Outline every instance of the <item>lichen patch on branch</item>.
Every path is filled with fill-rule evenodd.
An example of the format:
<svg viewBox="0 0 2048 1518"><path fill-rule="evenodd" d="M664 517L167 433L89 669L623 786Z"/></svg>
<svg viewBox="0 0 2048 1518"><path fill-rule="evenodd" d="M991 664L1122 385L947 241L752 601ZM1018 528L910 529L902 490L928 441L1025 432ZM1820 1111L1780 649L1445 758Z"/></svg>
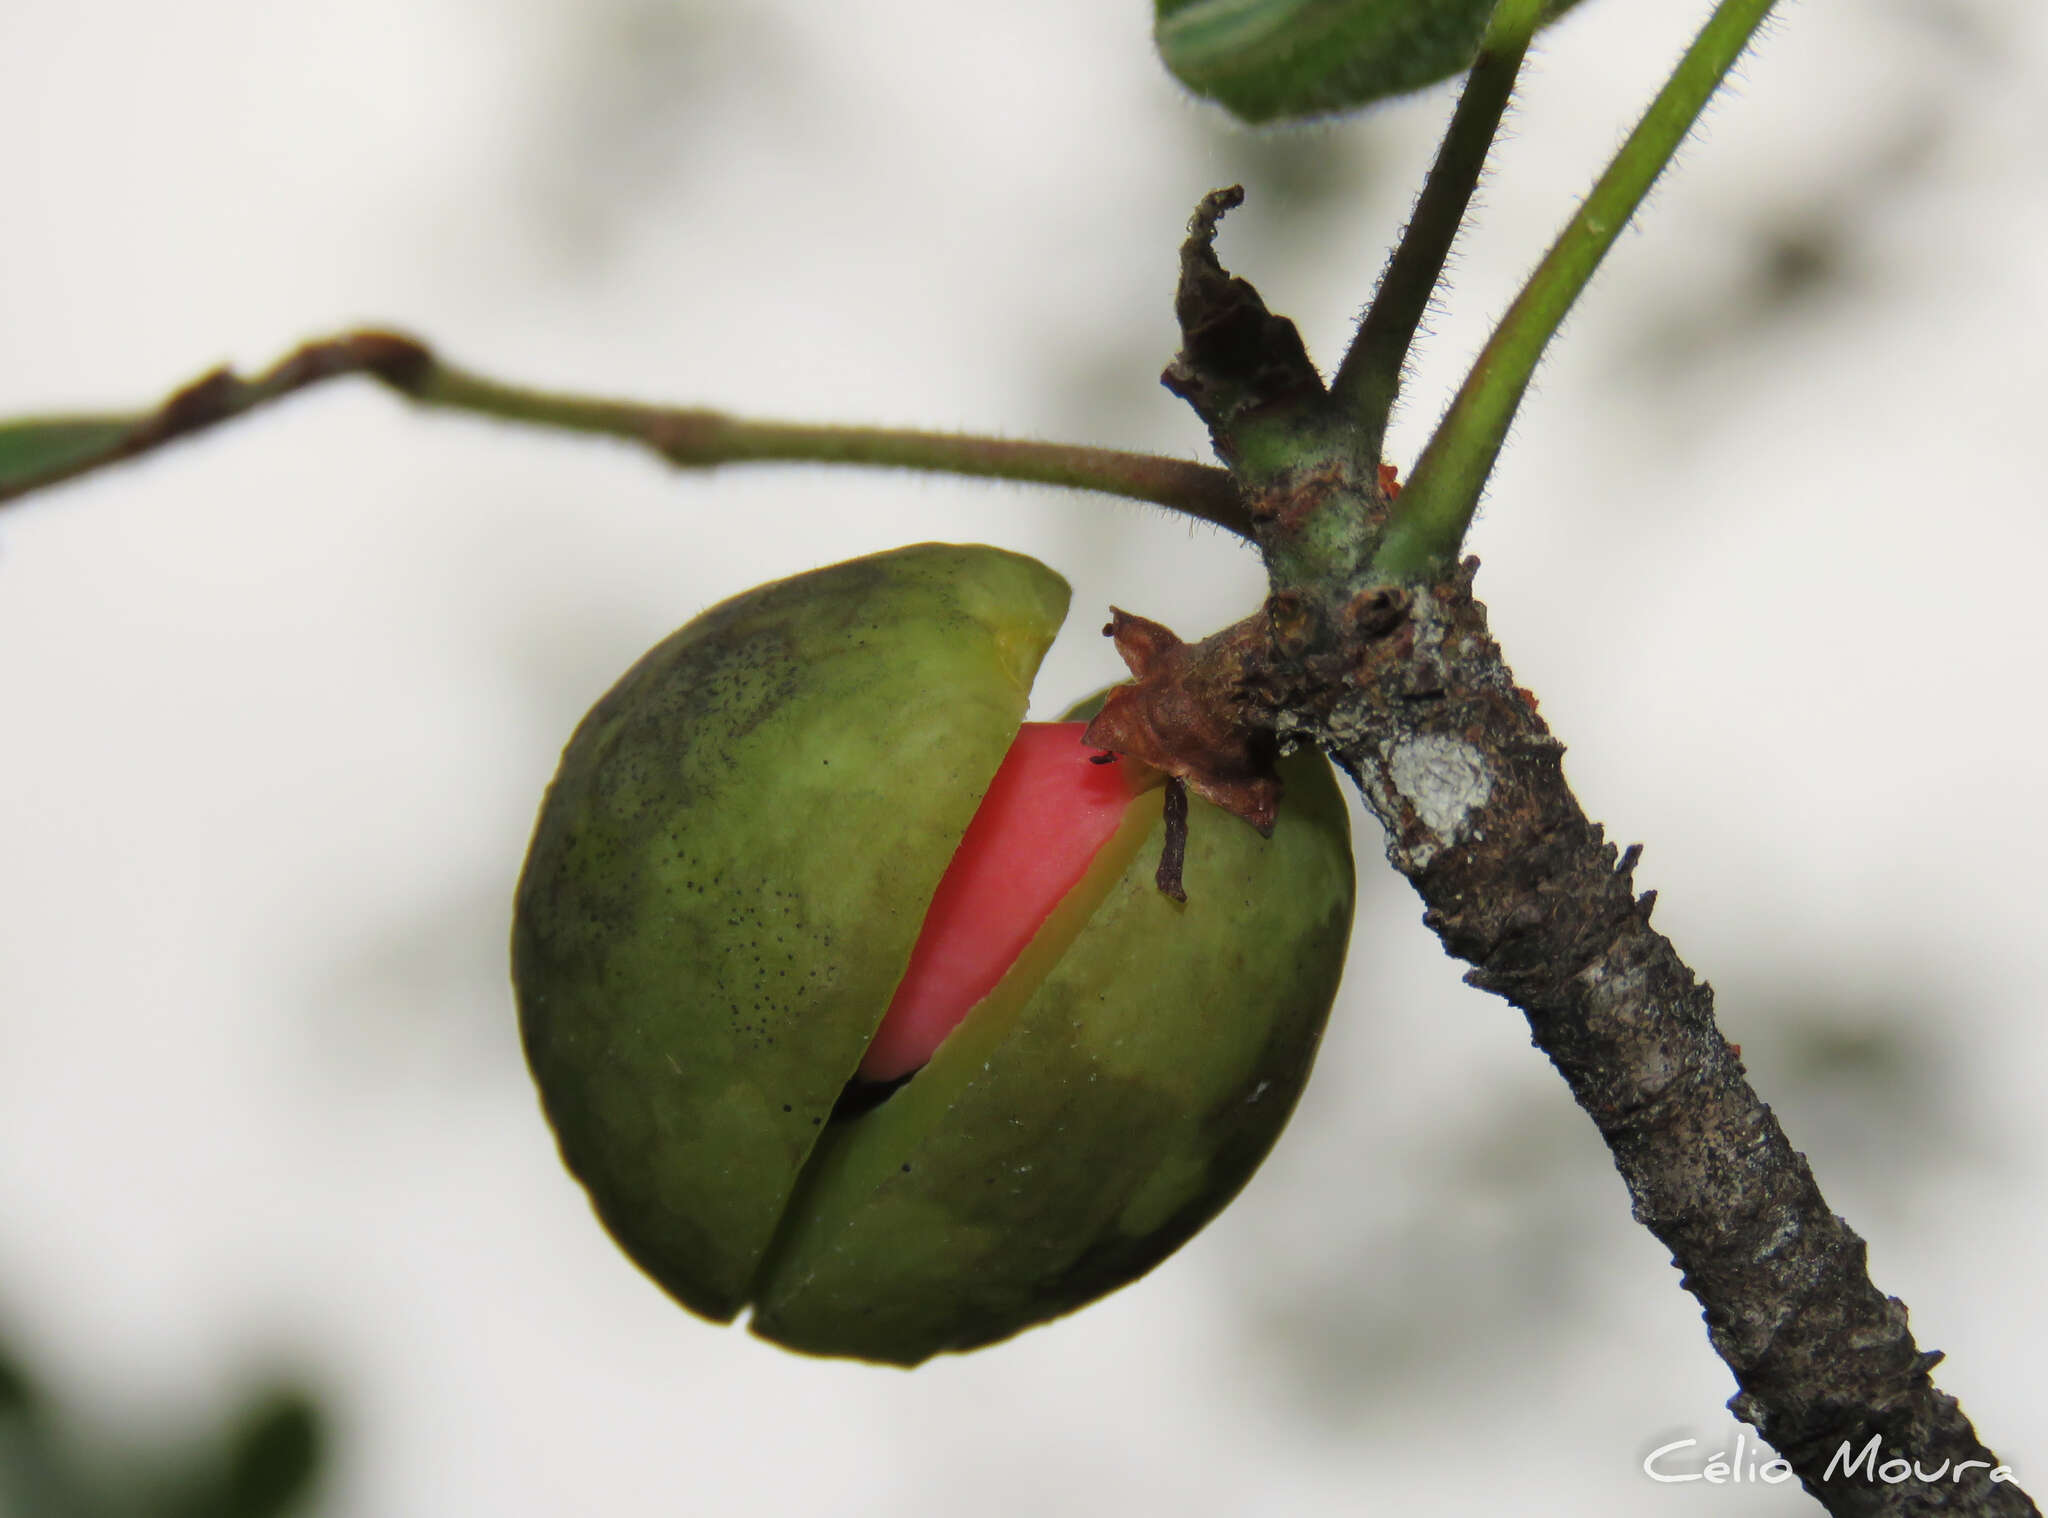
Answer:
<svg viewBox="0 0 2048 1518"><path fill-rule="evenodd" d="M1385 749L1386 771L1395 790L1439 844L1446 847L1459 841L1469 818L1488 802L1494 781L1483 754L1470 742L1444 734L1427 733L1393 740Z"/></svg>

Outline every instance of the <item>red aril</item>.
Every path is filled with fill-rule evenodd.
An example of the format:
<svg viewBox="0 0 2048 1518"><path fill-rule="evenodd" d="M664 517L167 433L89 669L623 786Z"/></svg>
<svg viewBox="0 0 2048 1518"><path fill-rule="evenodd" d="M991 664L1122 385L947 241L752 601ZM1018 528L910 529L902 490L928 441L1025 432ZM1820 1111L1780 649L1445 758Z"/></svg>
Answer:
<svg viewBox="0 0 2048 1518"><path fill-rule="evenodd" d="M1023 724L935 892L905 974L857 1073L867 1081L891 1081L922 1066L946 1035L993 989L1115 831L1142 785L1127 762L1097 763L1102 753L1081 744L1085 722Z"/></svg>

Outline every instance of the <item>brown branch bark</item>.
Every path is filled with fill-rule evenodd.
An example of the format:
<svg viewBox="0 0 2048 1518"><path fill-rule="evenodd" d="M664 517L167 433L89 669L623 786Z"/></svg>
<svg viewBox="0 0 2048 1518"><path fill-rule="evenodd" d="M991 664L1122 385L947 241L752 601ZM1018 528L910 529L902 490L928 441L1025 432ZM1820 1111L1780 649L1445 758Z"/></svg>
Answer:
<svg viewBox="0 0 2048 1518"><path fill-rule="evenodd" d="M1387 473L1360 440L1322 429L1291 324L1268 315L1252 287L1223 271L1213 252L1217 218L1242 197L1232 190L1208 196L1190 223L1176 303L1184 342L1165 379L1208 423L1220 457L1233 461L1275 587L1260 613L1203 641L1151 705L1169 710L1180 693L1222 702L1237 733L1316 742L1349 771L1387 832L1389 860L1424 899L1427 922L1477 986L1512 1001L1607 1143L1638 1217L1669 1249L1740 1389L1730 1409L1759 1430L1833 1514L2035 1514L2037 1510L1928 1374L1941 1357L1917 1348L1903 1305L1870 1282L1864 1242L1830 1207L1714 1022L1712 994L1650 923L1651 897L1633 891L1634 847L1621 856L1583 812L1562 774L1563 751L1507 668L1472 590L1473 560L1428 585L1388 585L1368 565L1386 519Z"/></svg>
<svg viewBox="0 0 2048 1518"><path fill-rule="evenodd" d="M2019 1486L1990 1476L1998 1464L1954 1399L1935 1388L1928 1372L1942 1357L1916 1347L1904 1304L1871 1284L1863 1240L1832 1209L1714 1022L1712 993L1650 922L1651 897L1633 891L1634 847L1620 856L1581 808L1562 774L1563 749L1508 670L1471 588L1474 559L1450 582L1408 595L1381 596L1343 627L1303 631L1298 605L1268 606L1269 660L1246 694L1277 732L1319 742L1351 773L1386 830L1388 858L1426 902L1426 920L1451 954L1471 964L1467 982L1512 1001L1607 1143L1639 1219L1667 1246L1703 1311L1711 1342L1741 1386L1730 1409L1759 1430L1833 1514L2036 1514ZM1896 1482L1878 1474L1896 1459L1916 1468ZM1846 1470L1876 1435L1880 1453Z"/></svg>

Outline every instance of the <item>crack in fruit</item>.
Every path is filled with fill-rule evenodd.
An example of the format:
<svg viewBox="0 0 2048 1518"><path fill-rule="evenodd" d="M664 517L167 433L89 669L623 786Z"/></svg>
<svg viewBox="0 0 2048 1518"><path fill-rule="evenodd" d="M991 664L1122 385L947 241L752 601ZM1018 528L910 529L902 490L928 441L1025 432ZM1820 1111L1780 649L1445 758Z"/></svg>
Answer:
<svg viewBox="0 0 2048 1518"><path fill-rule="evenodd" d="M1129 761L1109 763L1081 742L1086 723L1026 723L1020 728L932 898L906 970L857 1074L862 1082L893 1082L923 1065L946 1035L989 995L1094 862L1137 798L1160 781L1159 773Z"/></svg>

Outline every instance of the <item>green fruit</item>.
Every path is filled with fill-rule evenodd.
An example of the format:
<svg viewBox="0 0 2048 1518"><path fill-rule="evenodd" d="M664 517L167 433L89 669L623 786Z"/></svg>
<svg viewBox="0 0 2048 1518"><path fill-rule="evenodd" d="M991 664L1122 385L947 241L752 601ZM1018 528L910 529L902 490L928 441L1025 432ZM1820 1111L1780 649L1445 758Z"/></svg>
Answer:
<svg viewBox="0 0 2048 1518"><path fill-rule="evenodd" d="M1036 667L1065 613L1067 586L1036 561L985 547L922 544L762 586L707 611L652 650L597 704L572 737L544 803L518 892L512 956L525 1049L564 1157L621 1247L688 1308L724 1321L752 1302L754 1331L798 1349L907 1364L1000 1339L1125 1284L1169 1254L1235 1195L1277 1136L1306 1077L1341 969L1353 895L1345 809L1325 760L1305 754L1283 762L1286 797L1272 839L1198 800L1192 802L1183 906L1153 888L1161 831L1157 790L1140 800L1018 960L915 1075L867 1111L840 1102L907 964L929 901L1021 721Z"/></svg>

